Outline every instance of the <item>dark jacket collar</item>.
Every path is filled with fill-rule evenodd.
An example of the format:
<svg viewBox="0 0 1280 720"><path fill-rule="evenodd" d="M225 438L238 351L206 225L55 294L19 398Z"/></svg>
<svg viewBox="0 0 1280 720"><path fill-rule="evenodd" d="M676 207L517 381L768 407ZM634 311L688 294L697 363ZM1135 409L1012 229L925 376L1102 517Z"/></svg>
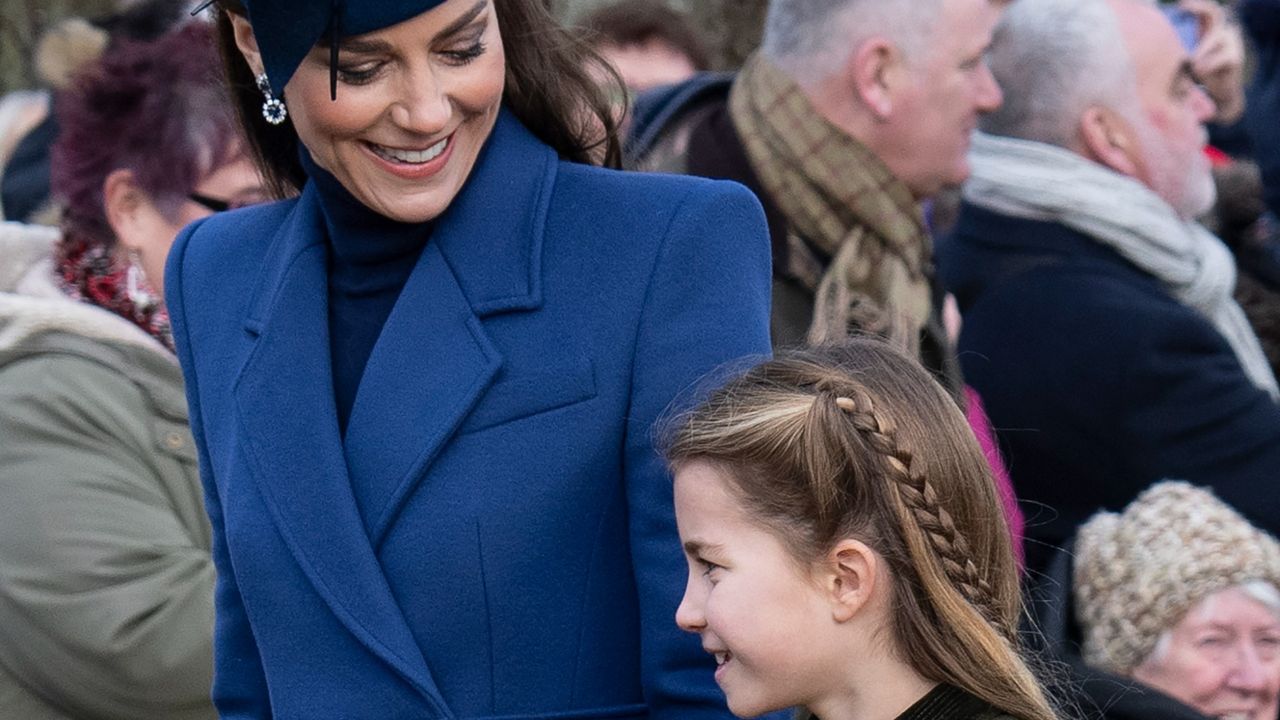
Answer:
<svg viewBox="0 0 1280 720"><path fill-rule="evenodd" d="M506 310L531 309L542 304L541 254L548 198L541 194L556 170L555 153L527 130L509 111L503 109L469 179L444 214L437 218L431 240L447 259L473 309L481 316ZM247 325L252 332L261 328L283 277L300 252L325 241L323 214L315 188L310 183L278 232L264 260L266 265L250 306ZM532 203L512 203L526 191L538 200Z"/></svg>
<svg viewBox="0 0 1280 720"><path fill-rule="evenodd" d="M1020 218L1001 214L966 202L961 205L958 221L952 234L938 243L937 251L939 276L947 291L955 294L962 311L971 306L981 294L1004 281L1029 270L1048 265L1091 269L1120 276L1129 281L1159 287L1155 278L1139 269L1112 249L1061 223Z"/></svg>
<svg viewBox="0 0 1280 720"><path fill-rule="evenodd" d="M640 95L633 104L624 149L627 158L638 158L646 155L666 130L691 108L707 100L727 99L734 77L734 73L714 72L703 72L681 83L655 88Z"/></svg>
<svg viewBox="0 0 1280 720"><path fill-rule="evenodd" d="M1028 609L1039 631L1029 634L1041 644L1037 649L1058 663L1067 672L1060 672L1053 678L1066 685L1058 691L1081 711L1080 717L1099 717L1108 720L1209 720L1195 710L1160 692L1134 680L1087 666L1082 658L1080 645L1083 634L1076 620L1073 593L1073 572L1074 542L1054 551L1045 571L1030 588Z"/></svg>

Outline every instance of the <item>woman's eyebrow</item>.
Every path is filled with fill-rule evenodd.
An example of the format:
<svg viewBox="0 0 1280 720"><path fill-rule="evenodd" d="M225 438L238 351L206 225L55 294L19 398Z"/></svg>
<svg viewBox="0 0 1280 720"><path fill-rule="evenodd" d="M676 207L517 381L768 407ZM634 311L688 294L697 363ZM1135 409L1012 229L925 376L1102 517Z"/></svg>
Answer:
<svg viewBox="0 0 1280 720"><path fill-rule="evenodd" d="M340 42L339 47L343 53L365 53L369 54L382 53L388 53L391 49L391 44L385 41L377 40L348 39Z"/></svg>
<svg viewBox="0 0 1280 720"><path fill-rule="evenodd" d="M437 37L447 37L456 33L463 29L480 15L488 7L488 0L479 0L473 7L438 33Z"/></svg>

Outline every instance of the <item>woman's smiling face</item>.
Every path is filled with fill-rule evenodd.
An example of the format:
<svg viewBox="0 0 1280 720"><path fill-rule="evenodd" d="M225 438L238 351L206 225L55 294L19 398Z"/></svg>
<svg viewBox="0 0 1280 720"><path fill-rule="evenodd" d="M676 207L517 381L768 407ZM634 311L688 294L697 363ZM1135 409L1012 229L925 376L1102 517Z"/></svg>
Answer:
<svg viewBox="0 0 1280 720"><path fill-rule="evenodd" d="M505 59L497 18L491 0L446 0L438 6L404 22L377 31L344 39L339 46L336 101L330 95L329 48L318 46L305 58L286 85L283 96L297 133L317 164L333 174L351 194L377 213L401 222L420 222L433 219L445 211L466 182L495 123L504 91Z"/></svg>

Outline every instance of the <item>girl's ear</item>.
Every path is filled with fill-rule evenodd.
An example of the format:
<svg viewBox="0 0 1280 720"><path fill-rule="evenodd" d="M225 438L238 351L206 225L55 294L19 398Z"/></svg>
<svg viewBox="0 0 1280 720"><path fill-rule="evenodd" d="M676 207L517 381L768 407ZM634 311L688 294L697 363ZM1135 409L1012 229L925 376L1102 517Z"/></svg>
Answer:
<svg viewBox="0 0 1280 720"><path fill-rule="evenodd" d="M262 74L265 66L262 60L257 41L248 19L242 15L228 11L228 17L232 25L235 42L238 48L255 77Z"/></svg>
<svg viewBox="0 0 1280 720"><path fill-rule="evenodd" d="M839 623L847 622L856 616L872 599L881 572L880 557L866 544L854 539L845 539L836 544L828 555L827 589L832 608L834 620Z"/></svg>

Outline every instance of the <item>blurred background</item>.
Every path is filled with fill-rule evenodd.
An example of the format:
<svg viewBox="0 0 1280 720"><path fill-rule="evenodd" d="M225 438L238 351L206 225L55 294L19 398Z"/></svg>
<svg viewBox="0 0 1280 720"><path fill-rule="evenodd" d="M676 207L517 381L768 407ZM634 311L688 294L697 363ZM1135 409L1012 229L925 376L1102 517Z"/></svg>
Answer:
<svg viewBox="0 0 1280 720"><path fill-rule="evenodd" d="M68 17L104 18L138 4L140 0L0 0L0 94L39 87L39 74L36 70L36 45L47 31ZM765 6L765 0L667 0L671 7L688 13L693 25L706 40L713 67L720 69L736 67L757 43ZM550 0L553 11L560 17L571 23L600 7L609 4L609 0ZM180 0L174 0L175 5L190 4Z"/></svg>

